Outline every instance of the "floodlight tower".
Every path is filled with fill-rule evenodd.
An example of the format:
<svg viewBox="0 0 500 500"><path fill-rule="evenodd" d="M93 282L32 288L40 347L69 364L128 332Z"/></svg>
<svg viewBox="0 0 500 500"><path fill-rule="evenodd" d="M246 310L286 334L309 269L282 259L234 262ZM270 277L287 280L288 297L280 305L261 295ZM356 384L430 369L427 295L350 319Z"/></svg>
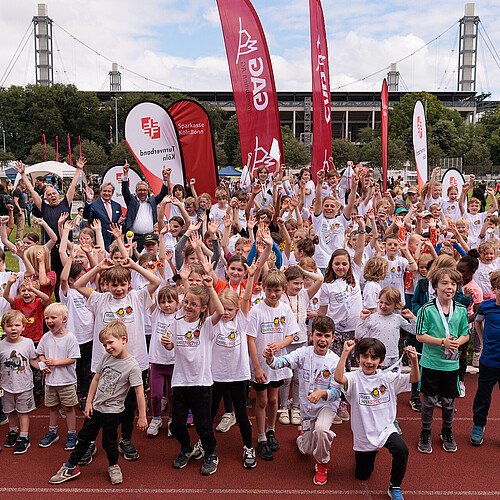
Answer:
<svg viewBox="0 0 500 500"><path fill-rule="evenodd" d="M458 68L458 80L457 91L475 91L476 82L477 47L479 16L474 15L475 3L467 3L465 6L465 15L460 21L459 51Z"/></svg>
<svg viewBox="0 0 500 500"><path fill-rule="evenodd" d="M397 65L396 63L392 63L390 67L390 71L388 72L387 77L388 91L398 92L399 88L399 80L400 74L398 70L397 72Z"/></svg>
<svg viewBox="0 0 500 500"><path fill-rule="evenodd" d="M34 32L36 83L38 85L51 86L53 83L53 50L52 27L52 21L48 16L48 6L45 4L38 4L38 15L33 17Z"/></svg>

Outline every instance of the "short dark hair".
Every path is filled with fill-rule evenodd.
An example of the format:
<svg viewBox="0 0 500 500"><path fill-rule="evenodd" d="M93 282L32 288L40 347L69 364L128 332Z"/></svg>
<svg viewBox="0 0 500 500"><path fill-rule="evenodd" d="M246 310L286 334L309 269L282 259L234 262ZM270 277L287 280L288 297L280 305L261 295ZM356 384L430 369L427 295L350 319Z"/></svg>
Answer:
<svg viewBox="0 0 500 500"><path fill-rule="evenodd" d="M379 358L381 361L385 359L386 353L386 348L384 344L380 340L373 338L364 338L359 340L356 346L356 358L371 351L375 357Z"/></svg>
<svg viewBox="0 0 500 500"><path fill-rule="evenodd" d="M335 326L334 322L330 317L326 316L317 316L314 320L312 324L312 333L316 330L322 333L331 332L335 335Z"/></svg>

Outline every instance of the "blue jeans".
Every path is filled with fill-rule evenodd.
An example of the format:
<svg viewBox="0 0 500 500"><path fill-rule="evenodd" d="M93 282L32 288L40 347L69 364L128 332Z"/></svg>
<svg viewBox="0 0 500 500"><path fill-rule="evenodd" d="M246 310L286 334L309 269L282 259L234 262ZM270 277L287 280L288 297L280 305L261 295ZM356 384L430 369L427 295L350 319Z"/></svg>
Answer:
<svg viewBox="0 0 500 500"><path fill-rule="evenodd" d="M480 362L479 365L479 373L478 386L473 405L473 420L474 424L483 427L487 424L487 418L491 402L492 391L497 383L500 389L500 368L496 368L490 367Z"/></svg>

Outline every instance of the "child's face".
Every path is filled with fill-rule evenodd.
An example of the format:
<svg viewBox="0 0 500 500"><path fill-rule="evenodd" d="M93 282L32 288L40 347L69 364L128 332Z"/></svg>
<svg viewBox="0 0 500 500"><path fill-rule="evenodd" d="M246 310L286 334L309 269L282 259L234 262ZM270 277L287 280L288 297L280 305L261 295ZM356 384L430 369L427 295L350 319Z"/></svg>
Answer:
<svg viewBox="0 0 500 500"><path fill-rule="evenodd" d="M198 320L203 312L207 309L207 305L202 305L202 298L191 293L187 293L184 298L183 303L184 315L184 319L188 322L193 322Z"/></svg>
<svg viewBox="0 0 500 500"><path fill-rule="evenodd" d="M125 259L120 251L117 251L112 254L111 259L114 265L122 265L125 261Z"/></svg>
<svg viewBox="0 0 500 500"><path fill-rule="evenodd" d="M65 325L67 321L67 317L59 314L53 313L45 314L45 322L47 326L52 333L56 333L60 331Z"/></svg>
<svg viewBox="0 0 500 500"><path fill-rule="evenodd" d="M16 318L8 324L4 324L3 330L7 337L7 341L13 343L17 342L20 340L22 332L24 331L24 326L21 320Z"/></svg>
<svg viewBox="0 0 500 500"><path fill-rule="evenodd" d="M87 234L83 233L80 233L79 237L79 241L80 245L93 245L93 241L91 236Z"/></svg>
<svg viewBox="0 0 500 500"><path fill-rule="evenodd" d="M264 183L266 182L269 175L269 172L265 169L264 169L260 171L258 175L258 178L260 182Z"/></svg>
<svg viewBox="0 0 500 500"><path fill-rule="evenodd" d="M436 294L440 301L448 301L452 300L456 292L457 288L457 283L451 280L448 276L444 276L438 283L436 289Z"/></svg>
<svg viewBox="0 0 500 500"><path fill-rule="evenodd" d="M116 358L120 356L123 352L125 348L127 341L126 337L117 338L111 335L109 335L102 339L102 344L106 352L110 355Z"/></svg>
<svg viewBox="0 0 500 500"><path fill-rule="evenodd" d="M76 255L73 261L74 263L78 263L82 264L85 268L89 267L89 263L87 255L81 249L77 249Z"/></svg>
<svg viewBox="0 0 500 500"><path fill-rule="evenodd" d="M211 205L211 200L207 200L207 198L205 197L201 197L198 199L199 203L199 207L204 210L207 210Z"/></svg>
<svg viewBox="0 0 500 500"><path fill-rule="evenodd" d="M364 375L370 376L375 374L378 367L383 360L375 355L370 349L369 351L358 356L358 361Z"/></svg>
<svg viewBox="0 0 500 500"><path fill-rule="evenodd" d="M108 285L108 290L112 295L114 299L120 299L124 298L127 294L129 290L130 286L130 282L126 280L123 280L115 283L109 282Z"/></svg>
<svg viewBox="0 0 500 500"><path fill-rule="evenodd" d="M28 238L29 237L24 237L23 240L24 245L27 249L28 248L35 245L36 243Z"/></svg>
<svg viewBox="0 0 500 500"><path fill-rule="evenodd" d="M185 208L187 213L192 216L195 215L195 205L192 203L188 203L190 204L185 204Z"/></svg>
<svg viewBox="0 0 500 500"><path fill-rule="evenodd" d="M199 262L198 258L195 253L192 253L185 259L186 263L190 266L200 263Z"/></svg>
<svg viewBox="0 0 500 500"><path fill-rule="evenodd" d="M302 289L304 285L304 279L300 277L292 280L287 281L287 286L286 293L291 296L297 296L300 292Z"/></svg>
<svg viewBox="0 0 500 500"><path fill-rule="evenodd" d="M202 286L203 284L203 279L202 275L193 271L192 271L188 277L187 281L190 287L195 286Z"/></svg>
<svg viewBox="0 0 500 500"><path fill-rule="evenodd" d="M169 224L170 230L170 234L171 232L172 236L177 237L182 228L182 226L176 221L171 221Z"/></svg>
<svg viewBox="0 0 500 500"><path fill-rule="evenodd" d="M332 331L325 332L321 332L317 330L313 330L312 334L312 338L314 353L321 356L325 356L328 352L329 348L333 342L334 338L334 335Z"/></svg>
<svg viewBox="0 0 500 500"><path fill-rule="evenodd" d="M468 226L469 225L460 223L461 224L456 224L457 229L458 233L462 236L468 236Z"/></svg>
<svg viewBox="0 0 500 500"><path fill-rule="evenodd" d="M430 209L432 217L436 219L437 219L440 217L441 213L441 207L437 206Z"/></svg>
<svg viewBox="0 0 500 500"><path fill-rule="evenodd" d="M183 191L180 189L178 188L173 191L173 194L177 199L182 200L184 195L183 196Z"/></svg>
<svg viewBox="0 0 500 500"><path fill-rule="evenodd" d="M389 315L393 313L395 308L395 304L391 302L390 302L384 297L378 299L378 301L379 311L381 315Z"/></svg>
<svg viewBox="0 0 500 500"><path fill-rule="evenodd" d="M22 284L19 288L18 292L21 297L22 297L24 302L26 303L30 303L34 301L36 297L34 293L30 291L23 285Z"/></svg>
<svg viewBox="0 0 500 500"><path fill-rule="evenodd" d="M221 195L217 197L218 206L222 208L226 206L227 201L227 197L222 195Z"/></svg>
<svg viewBox="0 0 500 500"><path fill-rule="evenodd" d="M238 311L238 307L233 304L232 302L225 300L222 303L222 304L224 308L223 320L226 321L230 321L234 319Z"/></svg>
<svg viewBox="0 0 500 500"><path fill-rule="evenodd" d="M471 270L467 264L463 262L459 261L456 266L457 270L461 273L464 283L469 283L473 276L473 272L472 274Z"/></svg>
<svg viewBox="0 0 500 500"><path fill-rule="evenodd" d="M264 286L263 288L265 295L265 301L268 306L273 307L277 306L285 290L279 286Z"/></svg>
<svg viewBox="0 0 500 500"><path fill-rule="evenodd" d="M423 262L418 264L418 272L422 277L426 277L427 275L427 262Z"/></svg>
<svg viewBox="0 0 500 500"><path fill-rule="evenodd" d="M395 257L397 253L399 250L399 244L398 240L394 239L390 239L386 241L386 252L387 256L391 257Z"/></svg>
<svg viewBox="0 0 500 500"><path fill-rule="evenodd" d="M440 197L442 192L442 188L441 184L434 184L432 190L432 196L435 200L436 199Z"/></svg>
<svg viewBox="0 0 500 500"><path fill-rule="evenodd" d="M161 311L165 313L166 314L174 314L177 309L177 302L172 298L167 297L160 301L159 301L158 305Z"/></svg>
<svg viewBox="0 0 500 500"><path fill-rule="evenodd" d="M159 247L158 242L154 241L149 241L144 244L145 251L154 255L156 255Z"/></svg>
<svg viewBox="0 0 500 500"><path fill-rule="evenodd" d="M332 267L334 272L336 276L340 278L344 278L349 271L350 265L348 256L344 255L340 255L335 257L332 263Z"/></svg>
<svg viewBox="0 0 500 500"><path fill-rule="evenodd" d="M239 244L235 246L235 255L242 256L244 255L244 244Z"/></svg>
<svg viewBox="0 0 500 500"><path fill-rule="evenodd" d="M453 201L451 202L457 201L458 197L458 190L454 189L450 189L448 196L449 196L449 201Z"/></svg>
<svg viewBox="0 0 500 500"><path fill-rule="evenodd" d="M491 286L493 287L491 287L493 293L495 296L496 300L496 304L499 305L500 305L500 286L496 287Z"/></svg>
<svg viewBox="0 0 500 500"><path fill-rule="evenodd" d="M477 215L478 212L479 214L480 208L481 206L479 202L475 201L471 201L468 205L469 211L472 215Z"/></svg>
<svg viewBox="0 0 500 500"><path fill-rule="evenodd" d="M243 264L239 262L233 262L229 265L227 274L229 280L232 284L236 284L241 282L245 274L246 270Z"/></svg>
<svg viewBox="0 0 500 500"><path fill-rule="evenodd" d="M323 207L323 214L325 218L334 218L337 212L337 203L333 200L329 200L329 199L324 202Z"/></svg>
<svg viewBox="0 0 500 500"><path fill-rule="evenodd" d="M480 253L480 259L482 263L486 264L490 264L494 261L495 257L495 252L494 248L487 248L487 249L481 252Z"/></svg>

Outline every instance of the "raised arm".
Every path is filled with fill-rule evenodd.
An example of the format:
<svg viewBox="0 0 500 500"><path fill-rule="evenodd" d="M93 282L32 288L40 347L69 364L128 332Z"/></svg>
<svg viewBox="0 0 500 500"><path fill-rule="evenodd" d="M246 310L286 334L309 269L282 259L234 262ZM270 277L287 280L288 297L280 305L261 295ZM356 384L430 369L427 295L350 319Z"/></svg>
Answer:
<svg viewBox="0 0 500 500"><path fill-rule="evenodd" d="M20 175L27 189L31 195L34 203L39 210L42 210L42 200L38 193L35 190L30 180L25 171L25 166L21 161L17 161L15 165L16 169Z"/></svg>
<svg viewBox="0 0 500 500"><path fill-rule="evenodd" d="M349 194L347 204L343 211L344 216L348 221L351 217L351 214L356 201L358 182L359 184L359 177L354 173L352 180L351 190Z"/></svg>
<svg viewBox="0 0 500 500"><path fill-rule="evenodd" d="M147 288L150 295L153 295L159 286L160 286L161 282L160 278L155 274L148 270L142 267L138 264L130 259L123 264L123 267L131 269L136 271L149 281Z"/></svg>
<svg viewBox="0 0 500 500"><path fill-rule="evenodd" d="M317 177L316 194L314 201L314 214L316 217L322 214L322 192L323 184L325 177L325 171L320 169L317 173Z"/></svg>
<svg viewBox="0 0 500 500"><path fill-rule="evenodd" d="M334 378L335 382L344 386L346 385L348 381L345 375L345 367L347 359L350 353L355 347L355 340L349 340L344 343L344 347L340 358L334 373Z"/></svg>
<svg viewBox="0 0 500 500"><path fill-rule="evenodd" d="M76 172L66 193L66 198L69 205L73 202L76 187L83 172L87 159L82 156L76 161L76 165L77 169Z"/></svg>
<svg viewBox="0 0 500 500"><path fill-rule="evenodd" d="M32 220L34 225L38 225L43 228L50 239L49 240L44 246L50 251L57 244L58 238L58 237L52 229L47 223L46 221L41 218L39 218L33 217Z"/></svg>
<svg viewBox="0 0 500 500"><path fill-rule="evenodd" d="M6 284L5 288L3 292L3 298L12 306L14 303L14 297L12 297L11 292L10 294L12 285L16 282L18 278L18 274L11 274Z"/></svg>

